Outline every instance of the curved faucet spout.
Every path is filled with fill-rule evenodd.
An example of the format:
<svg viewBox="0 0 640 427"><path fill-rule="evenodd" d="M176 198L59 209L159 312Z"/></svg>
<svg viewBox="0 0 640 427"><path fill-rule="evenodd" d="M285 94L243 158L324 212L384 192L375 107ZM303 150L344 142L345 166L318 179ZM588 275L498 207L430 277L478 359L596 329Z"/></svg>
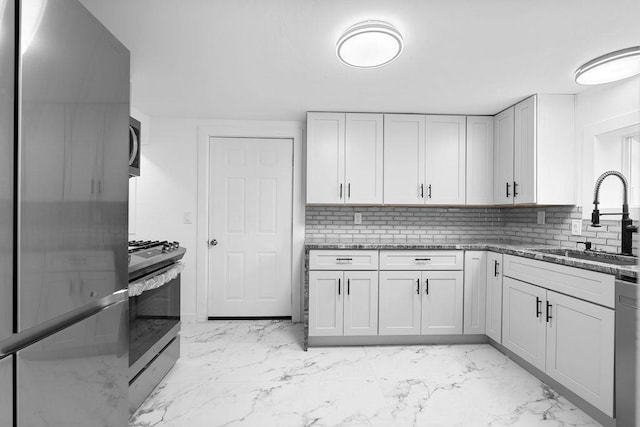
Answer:
<svg viewBox="0 0 640 427"><path fill-rule="evenodd" d="M594 196L594 204L596 208L599 203L599 193L600 187L605 178L612 175L618 177L622 181L623 187L623 205L628 205L628 200L627 196L628 190L628 182L625 176L621 173L617 171L611 170L605 172L599 176L595 183Z"/></svg>
<svg viewBox="0 0 640 427"><path fill-rule="evenodd" d="M600 216L601 214L598 209L600 187L605 178L612 175L616 176L622 181L623 187L623 203L621 215L622 215L621 246L622 250L622 254L628 255L632 255L632 233L637 231L637 227L632 225L632 221L629 217L628 200L628 183L626 177L620 172L611 170L603 173L596 181L594 192L594 209L592 213L592 227L600 227Z"/></svg>

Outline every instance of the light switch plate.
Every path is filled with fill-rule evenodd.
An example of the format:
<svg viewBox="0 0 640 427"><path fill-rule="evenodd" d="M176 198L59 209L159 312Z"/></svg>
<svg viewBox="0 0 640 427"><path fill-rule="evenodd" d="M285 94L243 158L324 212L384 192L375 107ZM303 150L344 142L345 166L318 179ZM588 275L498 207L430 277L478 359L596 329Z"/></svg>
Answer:
<svg viewBox="0 0 640 427"><path fill-rule="evenodd" d="M193 217L193 213L191 212L184 212L183 215L183 223L186 224L192 224Z"/></svg>
<svg viewBox="0 0 640 427"><path fill-rule="evenodd" d="M540 225L544 225L546 220L546 216L545 211L538 211L537 214L537 224Z"/></svg>
<svg viewBox="0 0 640 427"><path fill-rule="evenodd" d="M357 212L355 213L354 214L354 224L357 225L361 225L362 223L362 213Z"/></svg>
<svg viewBox="0 0 640 427"><path fill-rule="evenodd" d="M571 234L573 235L580 236L582 233L582 221L580 220L572 220L571 227Z"/></svg>

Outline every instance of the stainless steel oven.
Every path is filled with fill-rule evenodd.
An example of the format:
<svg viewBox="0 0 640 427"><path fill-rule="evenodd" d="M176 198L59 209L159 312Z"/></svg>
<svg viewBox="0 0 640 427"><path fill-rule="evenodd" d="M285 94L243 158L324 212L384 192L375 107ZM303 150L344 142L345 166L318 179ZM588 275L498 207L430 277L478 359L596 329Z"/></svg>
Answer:
<svg viewBox="0 0 640 427"><path fill-rule="evenodd" d="M140 162L141 140L141 123L132 117L130 117L129 130L129 176L140 176Z"/></svg>
<svg viewBox="0 0 640 427"><path fill-rule="evenodd" d="M179 261L187 251L176 242L139 242L129 242L129 392L130 414L136 410L178 360L180 353L180 286L183 264Z"/></svg>

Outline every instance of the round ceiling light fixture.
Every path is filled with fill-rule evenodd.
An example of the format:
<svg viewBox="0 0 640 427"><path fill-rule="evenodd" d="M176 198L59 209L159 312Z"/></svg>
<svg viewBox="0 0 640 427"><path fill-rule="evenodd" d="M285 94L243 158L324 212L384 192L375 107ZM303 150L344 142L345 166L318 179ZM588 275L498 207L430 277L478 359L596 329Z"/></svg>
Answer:
<svg viewBox="0 0 640 427"><path fill-rule="evenodd" d="M355 24L347 29L338 40L336 48L336 52L339 59L347 65L359 68L369 68L378 67L389 63L396 59L403 50L404 44L402 36L398 30L392 25L383 21L370 20Z"/></svg>
<svg viewBox="0 0 640 427"><path fill-rule="evenodd" d="M640 46L636 46L612 52L591 60L576 70L575 75L575 82L582 85L595 85L617 81L633 76L640 73Z"/></svg>

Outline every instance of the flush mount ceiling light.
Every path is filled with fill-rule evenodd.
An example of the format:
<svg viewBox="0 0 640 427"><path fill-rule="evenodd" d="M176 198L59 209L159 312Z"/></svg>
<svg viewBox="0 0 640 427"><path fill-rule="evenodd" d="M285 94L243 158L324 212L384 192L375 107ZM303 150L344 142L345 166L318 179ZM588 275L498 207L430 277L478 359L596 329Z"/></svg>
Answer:
<svg viewBox="0 0 640 427"><path fill-rule="evenodd" d="M353 25L344 32L337 42L336 51L338 58L344 63L350 66L361 68L370 68L384 65L394 60L399 56L403 49L403 38L399 31L392 25L383 21L376 21L370 20Z"/></svg>
<svg viewBox="0 0 640 427"><path fill-rule="evenodd" d="M576 70L575 75L575 82L582 85L594 85L612 82L624 79L640 73L640 46L637 46L612 52L594 59L588 62Z"/></svg>

